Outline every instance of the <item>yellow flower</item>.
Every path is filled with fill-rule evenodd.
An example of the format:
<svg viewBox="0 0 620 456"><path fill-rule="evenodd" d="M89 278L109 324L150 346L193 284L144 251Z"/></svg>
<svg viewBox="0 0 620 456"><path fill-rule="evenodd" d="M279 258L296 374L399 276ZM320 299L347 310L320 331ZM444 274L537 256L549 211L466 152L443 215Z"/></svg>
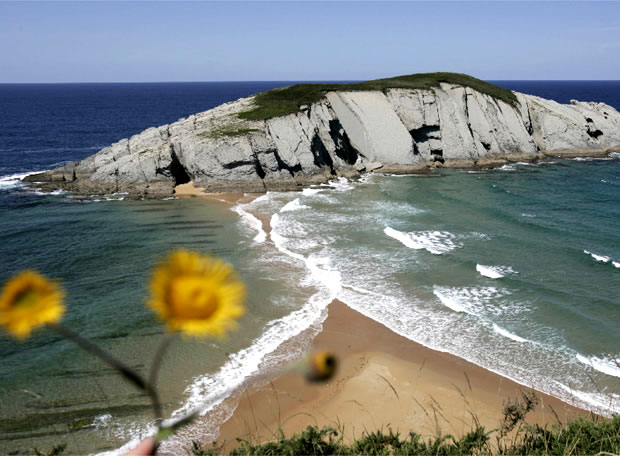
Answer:
<svg viewBox="0 0 620 456"><path fill-rule="evenodd" d="M177 330L189 335L197 335L223 337L227 331L236 327L236 321L245 311L243 304L245 297L245 286L238 278L233 268L221 260L185 250L178 250L171 253L166 260L155 269L151 283L151 298L148 304L167 325L172 332Z"/></svg>
<svg viewBox="0 0 620 456"><path fill-rule="evenodd" d="M315 351L310 356L308 360L309 361L305 376L308 381L315 382L323 382L327 381L333 377L337 369L338 362L336 357L331 352L325 351Z"/></svg>
<svg viewBox="0 0 620 456"><path fill-rule="evenodd" d="M35 271L24 271L10 279L5 285L0 296L0 325L15 337L21 339L27 338L33 329L44 324L56 322L61 318L65 311L65 307L63 302L64 292L56 283L47 279Z"/></svg>

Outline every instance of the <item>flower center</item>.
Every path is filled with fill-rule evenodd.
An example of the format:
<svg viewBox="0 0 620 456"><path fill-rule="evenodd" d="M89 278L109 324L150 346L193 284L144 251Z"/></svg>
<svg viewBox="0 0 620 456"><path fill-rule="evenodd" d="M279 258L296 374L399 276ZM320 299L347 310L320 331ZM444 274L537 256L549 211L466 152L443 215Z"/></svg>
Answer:
<svg viewBox="0 0 620 456"><path fill-rule="evenodd" d="M14 302L14 306L17 308L23 308L32 307L36 305L39 299L39 294L31 290L24 290L17 295Z"/></svg>
<svg viewBox="0 0 620 456"><path fill-rule="evenodd" d="M201 277L189 276L184 276L176 279L172 283L170 291L171 309L174 317L193 319L209 319L217 309L218 305L218 297L212 290L208 281Z"/></svg>

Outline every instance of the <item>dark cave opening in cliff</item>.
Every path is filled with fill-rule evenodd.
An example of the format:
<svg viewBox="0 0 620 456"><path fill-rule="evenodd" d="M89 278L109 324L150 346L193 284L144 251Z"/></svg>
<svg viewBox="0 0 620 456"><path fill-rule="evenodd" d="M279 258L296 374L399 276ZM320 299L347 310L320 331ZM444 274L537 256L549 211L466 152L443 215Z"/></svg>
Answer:
<svg viewBox="0 0 620 456"><path fill-rule="evenodd" d="M172 151L171 158L171 162L169 167L170 175L174 178L176 186L190 182L191 178L184 167L179 160L176 154Z"/></svg>

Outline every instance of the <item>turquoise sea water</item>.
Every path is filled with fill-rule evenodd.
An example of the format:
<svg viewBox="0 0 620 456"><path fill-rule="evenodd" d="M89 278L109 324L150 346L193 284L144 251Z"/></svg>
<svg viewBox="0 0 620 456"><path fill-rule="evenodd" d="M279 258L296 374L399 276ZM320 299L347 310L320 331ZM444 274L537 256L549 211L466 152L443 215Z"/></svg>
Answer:
<svg viewBox="0 0 620 456"><path fill-rule="evenodd" d="M0 180L0 253L3 259L0 278L2 282L16 270L33 267L65 283L69 310L63 322L145 371L164 332L145 305L150 268L170 249L185 247L224 257L238 268L249 289L248 314L241 320L241 329L225 342L177 340L162 369L161 386L167 414L180 415L196 408L208 412L233 390L261 372L280 366L300 353L324 316L327 304L336 298L410 339L439 350L448 351L515 380L603 414L620 413L620 231L620 160L615 156L599 160L552 160L535 165L517 164L486 172L440 171L431 177L374 175L357 182L343 181L295 193L270 193L240 206L204 200L122 201L123 194L79 200L67 194L44 196L22 188L11 177ZM22 344L0 335L0 452L30 452L65 440L70 454L115 450L150 429L150 402L104 366L44 329ZM230 409L229 405L205 415L196 426L186 429L176 443L211 434ZM11 167L11 174L28 170Z"/></svg>

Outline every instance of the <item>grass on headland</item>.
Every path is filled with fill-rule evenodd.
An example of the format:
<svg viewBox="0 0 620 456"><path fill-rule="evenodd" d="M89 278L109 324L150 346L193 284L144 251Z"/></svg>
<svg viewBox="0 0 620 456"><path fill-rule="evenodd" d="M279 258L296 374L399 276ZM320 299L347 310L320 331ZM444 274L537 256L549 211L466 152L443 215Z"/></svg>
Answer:
<svg viewBox="0 0 620 456"><path fill-rule="evenodd" d="M518 103L515 95L512 91L507 90L465 74L444 72L436 73L422 73L355 83L338 84L334 83L318 84L299 84L283 88L274 89L269 91L260 93L255 96L255 107L251 110L240 113L238 117L248 120L263 120L297 112L302 105L309 105L318 101L329 91L365 91L374 90L383 91L393 88L416 89L429 89L439 86L441 82L469 87L473 89L514 106Z"/></svg>
<svg viewBox="0 0 620 456"><path fill-rule="evenodd" d="M486 431L484 427L479 426L459 439L449 434L441 434L425 440L420 434L411 432L405 437L391 429L366 433L351 444L343 444L342 433L331 427L310 426L301 433L288 438L282 437L276 441L255 445L246 440L240 440L240 446L230 452L230 456L249 456L302 455L316 456L333 455L559 455L567 456L576 455L620 455L620 415L610 419L595 420L580 418L565 425L556 424L550 428L533 425L524 426L510 444L494 448L490 442L490 437L495 431ZM196 456L213 456L221 453L219 448L204 450L195 442L192 453Z"/></svg>

